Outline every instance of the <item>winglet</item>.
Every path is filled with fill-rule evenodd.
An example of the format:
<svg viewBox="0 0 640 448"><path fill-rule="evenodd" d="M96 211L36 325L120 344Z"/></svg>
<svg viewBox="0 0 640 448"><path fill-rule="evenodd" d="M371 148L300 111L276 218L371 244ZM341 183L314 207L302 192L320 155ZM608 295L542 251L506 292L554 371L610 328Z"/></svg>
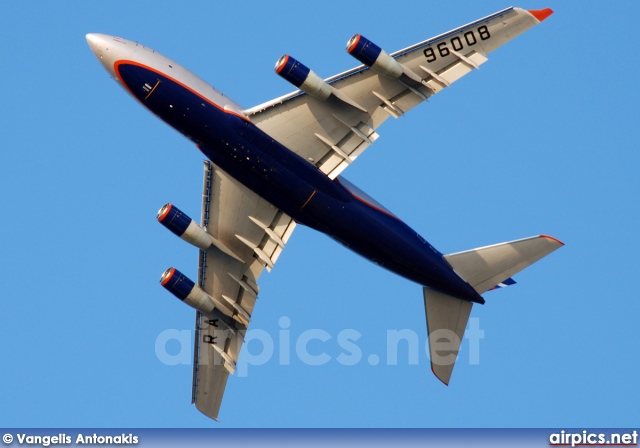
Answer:
<svg viewBox="0 0 640 448"><path fill-rule="evenodd" d="M551 15L553 14L553 10L549 8L545 8L547 9L537 10L528 10L528 12L534 16L539 22L543 21Z"/></svg>

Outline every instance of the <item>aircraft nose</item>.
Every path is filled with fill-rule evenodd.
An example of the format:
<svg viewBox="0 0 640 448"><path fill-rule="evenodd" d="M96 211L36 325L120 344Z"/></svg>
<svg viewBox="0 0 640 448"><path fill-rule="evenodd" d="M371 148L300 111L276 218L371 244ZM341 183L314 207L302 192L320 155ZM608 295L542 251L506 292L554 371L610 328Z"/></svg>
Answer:
<svg viewBox="0 0 640 448"><path fill-rule="evenodd" d="M119 57L119 53L114 51L110 48L110 44L112 37L107 35L94 33L91 33L86 35L87 42L91 50L104 68L109 72L113 78L115 75L113 65L114 61Z"/></svg>
<svg viewBox="0 0 640 448"><path fill-rule="evenodd" d="M86 35L86 39L89 46L93 53L99 58L101 57L101 41L100 36L94 33L91 33Z"/></svg>

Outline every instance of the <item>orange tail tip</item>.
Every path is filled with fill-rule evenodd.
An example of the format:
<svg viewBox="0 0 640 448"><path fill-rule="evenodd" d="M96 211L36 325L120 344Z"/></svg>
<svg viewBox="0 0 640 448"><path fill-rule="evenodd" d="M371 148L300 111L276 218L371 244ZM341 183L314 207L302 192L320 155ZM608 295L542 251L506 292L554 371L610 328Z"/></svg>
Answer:
<svg viewBox="0 0 640 448"><path fill-rule="evenodd" d="M436 377L439 380L446 386L448 386L448 382L445 382L435 371L433 365L431 367L432 372Z"/></svg>
<svg viewBox="0 0 640 448"><path fill-rule="evenodd" d="M551 15L553 14L553 10L549 8L545 8L547 9L537 10L528 10L528 12L534 16L539 22L543 21Z"/></svg>

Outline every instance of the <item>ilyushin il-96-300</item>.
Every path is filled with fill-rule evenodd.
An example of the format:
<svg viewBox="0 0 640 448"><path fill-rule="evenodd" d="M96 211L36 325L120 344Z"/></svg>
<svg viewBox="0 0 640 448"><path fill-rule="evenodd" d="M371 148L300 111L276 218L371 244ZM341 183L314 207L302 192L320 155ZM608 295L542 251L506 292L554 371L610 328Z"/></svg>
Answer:
<svg viewBox="0 0 640 448"><path fill-rule="evenodd" d="M87 40L92 51L117 83L143 106L194 143L206 157L201 221L199 225L171 203L161 207L157 219L176 235L200 249L197 281L193 281L173 267L161 275L161 284L181 300L197 310L192 401L202 413L217 420L229 373L233 373L258 295L258 279L264 268L271 270L298 223L320 231L369 260L423 287L432 372L448 385L473 303L484 304L483 292L513 284L513 275L563 245L557 238L541 235L444 255L400 219L340 175L378 138L377 129L386 119L399 117L486 62L489 53L552 15L551 9L529 11L512 7L391 54L359 33L347 41L346 52L361 63L355 68L324 80L294 57L285 54L276 63L275 72L299 90L247 110L174 61L136 42L102 34L87 34Z"/></svg>

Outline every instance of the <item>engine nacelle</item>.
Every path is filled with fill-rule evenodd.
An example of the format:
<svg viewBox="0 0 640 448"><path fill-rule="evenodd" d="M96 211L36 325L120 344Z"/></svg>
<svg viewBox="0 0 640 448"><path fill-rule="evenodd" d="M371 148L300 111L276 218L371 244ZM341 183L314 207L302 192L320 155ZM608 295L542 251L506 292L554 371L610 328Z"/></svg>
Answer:
<svg viewBox="0 0 640 448"><path fill-rule="evenodd" d="M165 289L191 307L208 315L212 313L215 308L222 313L246 325L246 321L241 320L235 314L231 306L213 298L181 272L174 268L169 268L164 272L160 278L160 283Z"/></svg>
<svg viewBox="0 0 640 448"><path fill-rule="evenodd" d="M161 285L179 299L195 309L207 314L211 313L216 306L216 304L211 296L210 296L192 281L175 268L168 268L162 275L160 281Z"/></svg>
<svg viewBox="0 0 640 448"><path fill-rule="evenodd" d="M303 64L289 55L283 55L277 62L274 69L279 75L299 89L314 97L325 101L332 93L332 89L324 80Z"/></svg>
<svg viewBox="0 0 640 448"><path fill-rule="evenodd" d="M192 219L172 204L168 203L163 206L159 211L157 215L158 221L173 233L189 243L201 249L206 251L213 245L229 256L243 263L245 262L230 249L203 229Z"/></svg>
<svg viewBox="0 0 640 448"><path fill-rule="evenodd" d="M191 244L205 251L213 244L211 236L192 219L172 204L168 203L163 206L159 211L157 215L158 221L173 233Z"/></svg>
<svg viewBox="0 0 640 448"><path fill-rule="evenodd" d="M360 34L356 34L348 41L346 49L348 53L364 64L368 66L378 74L395 79L399 79L404 72L403 66L378 46Z"/></svg>

